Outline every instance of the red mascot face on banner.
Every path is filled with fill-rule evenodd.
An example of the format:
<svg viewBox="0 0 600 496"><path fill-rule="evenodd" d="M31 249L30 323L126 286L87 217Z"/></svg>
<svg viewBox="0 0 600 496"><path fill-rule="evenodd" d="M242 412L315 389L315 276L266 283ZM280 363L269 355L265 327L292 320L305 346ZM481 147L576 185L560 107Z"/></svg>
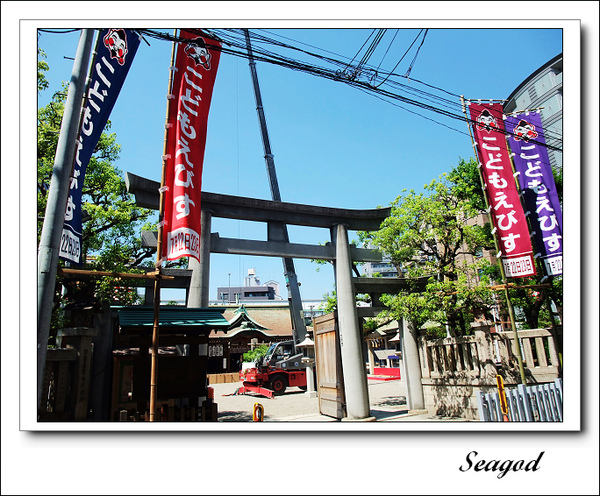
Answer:
<svg viewBox="0 0 600 496"><path fill-rule="evenodd" d="M109 50L111 54L111 58L116 58L120 65L124 65L126 55L128 51L127 46L127 41L126 36L124 30L120 29L111 29L103 39L104 44Z"/></svg>
<svg viewBox="0 0 600 496"><path fill-rule="evenodd" d="M514 139L519 140L521 139L527 142L531 139L534 139L538 137L538 133L535 130L535 126L522 119L514 129Z"/></svg>
<svg viewBox="0 0 600 496"><path fill-rule="evenodd" d="M206 46L204 41L200 36L188 44L185 48L185 52L195 63L195 64L203 67L207 70L210 70L210 63L211 55Z"/></svg>
<svg viewBox="0 0 600 496"><path fill-rule="evenodd" d="M488 110L484 110L477 119L477 125L479 130L484 130L488 132L494 130L498 130L498 126L495 118Z"/></svg>

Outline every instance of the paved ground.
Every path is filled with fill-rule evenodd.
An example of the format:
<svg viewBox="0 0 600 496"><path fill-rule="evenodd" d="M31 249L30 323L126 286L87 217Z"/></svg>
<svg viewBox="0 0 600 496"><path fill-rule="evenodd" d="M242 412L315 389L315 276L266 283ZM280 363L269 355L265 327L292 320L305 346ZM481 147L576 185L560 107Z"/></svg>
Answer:
<svg viewBox="0 0 600 496"><path fill-rule="evenodd" d="M253 394L236 395L232 394L240 387L242 383L226 383L210 385L214 388L214 400L218 408L218 422L252 422L252 415L255 403L260 403L264 409L264 422L271 422L334 422L338 420L320 414L318 397L310 397L298 388L288 388L284 394L271 399ZM371 415L378 421L464 421L465 419L444 418L429 415L422 413L409 412L406 403L406 386L404 381L400 380L385 381L369 379L369 395Z"/></svg>

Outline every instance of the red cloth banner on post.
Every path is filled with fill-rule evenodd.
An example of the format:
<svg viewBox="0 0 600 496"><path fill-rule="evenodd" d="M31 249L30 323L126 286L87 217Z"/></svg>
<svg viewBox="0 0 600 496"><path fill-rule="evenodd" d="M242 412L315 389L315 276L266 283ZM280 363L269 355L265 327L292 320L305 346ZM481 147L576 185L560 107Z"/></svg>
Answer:
<svg viewBox="0 0 600 496"><path fill-rule="evenodd" d="M500 256L506 277L514 278L531 276L536 274L535 264L528 226L516 185L505 135L502 105L493 103L487 104L477 104L470 102L469 109L484 183L484 187L490 208L490 215L499 244Z"/></svg>
<svg viewBox="0 0 600 496"><path fill-rule="evenodd" d="M190 40L178 44L171 92L167 128L167 137L165 163L165 182L162 248L161 259L174 260L184 256L193 257L200 261L199 253L201 224L201 190L203 163L206 140L208 114L220 56L220 43L204 34L193 33L185 30L180 30L180 37Z"/></svg>

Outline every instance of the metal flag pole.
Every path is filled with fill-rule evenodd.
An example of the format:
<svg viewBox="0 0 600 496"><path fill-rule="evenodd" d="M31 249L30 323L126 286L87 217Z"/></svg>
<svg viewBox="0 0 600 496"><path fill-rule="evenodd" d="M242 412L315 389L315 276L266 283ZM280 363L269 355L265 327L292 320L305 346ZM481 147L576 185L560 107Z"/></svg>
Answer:
<svg viewBox="0 0 600 496"><path fill-rule="evenodd" d="M37 402L39 407L41 399L42 386L47 354L47 350L57 271L59 247L69 192L70 178L75 152L79 121L94 30L84 28L80 36L65 104L61 129L57 145L54 164L38 251L38 263L37 286L38 296L37 325Z"/></svg>
<svg viewBox="0 0 600 496"><path fill-rule="evenodd" d="M271 150L270 144L257 74L256 69L256 65L252 53L249 31L244 29L248 53L249 63L253 84L258 116L260 125L269 182L273 201L281 202L281 198L275 168L274 157ZM291 310L293 327L296 333L294 341L294 350L296 345L306 333L306 325L302 316L302 303L295 271L294 263L292 258L284 258L283 262L287 287L291 297ZM289 239L287 228L285 224L281 224L282 232L280 233L282 237L281 241L288 243Z"/></svg>
<svg viewBox="0 0 600 496"><path fill-rule="evenodd" d="M527 385L523 362L521 346L515 322L514 310L510 299L507 279L502 261L499 256L498 259L505 296L506 301L515 342L516 353L520 374L522 384ZM476 146L471 130L471 126L467 114L464 96L460 95L461 102L463 113L464 113L473 147L476 157L478 157ZM486 192L485 191L485 184L481 170L481 167L478 167L480 182L484 190L484 198L487 211L490 212L490 207ZM493 236L496 252L501 254L498 242L495 232Z"/></svg>
<svg viewBox="0 0 600 496"><path fill-rule="evenodd" d="M150 400L150 406L149 421L155 421L155 417L157 390L158 354L160 306L161 290L162 248L163 227L164 223L164 210L165 198L164 194L166 170L166 159L170 109L175 55L176 42L174 41L172 47L171 62L169 72L165 126L163 148L160 195L159 206L159 217L157 241L157 258L155 264L156 268L153 297L153 324L151 356ZM174 37L175 37L177 30L174 30Z"/></svg>

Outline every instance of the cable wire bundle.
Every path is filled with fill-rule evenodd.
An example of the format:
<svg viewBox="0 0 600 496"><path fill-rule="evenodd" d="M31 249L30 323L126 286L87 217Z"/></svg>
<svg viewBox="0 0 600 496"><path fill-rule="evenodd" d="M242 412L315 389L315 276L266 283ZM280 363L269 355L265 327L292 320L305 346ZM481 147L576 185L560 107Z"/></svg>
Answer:
<svg viewBox="0 0 600 496"><path fill-rule="evenodd" d="M398 32L394 36L378 66L374 67L368 63L386 33L386 29L374 29L352 59L345 61L341 60L344 56L264 30L259 30L271 36L253 31L249 32L252 43L254 60L271 64L349 85L392 105L461 134L469 136L467 132L459 130L407 107L415 107L451 119L464 123L465 119L460 101L461 96L436 86L409 77L426 36L428 30L421 29L409 47L391 71L384 71L380 67ZM230 55L248 59L244 30L240 29L216 29L203 31L223 43L220 48L207 45ZM149 38L174 42L187 42L183 38L153 29L138 29L141 35ZM394 72L422 34L421 42L404 76ZM546 138L559 146L539 144L562 153L562 134L546 129ZM274 48L291 51L318 61L312 63L276 52ZM372 40L358 62L354 63L369 41ZM186 30L202 35L202 30ZM403 84L402 79L410 81L413 85ZM293 42L293 44L274 38L273 36ZM428 89L421 89L414 87L415 83ZM311 49L300 48L301 44Z"/></svg>

